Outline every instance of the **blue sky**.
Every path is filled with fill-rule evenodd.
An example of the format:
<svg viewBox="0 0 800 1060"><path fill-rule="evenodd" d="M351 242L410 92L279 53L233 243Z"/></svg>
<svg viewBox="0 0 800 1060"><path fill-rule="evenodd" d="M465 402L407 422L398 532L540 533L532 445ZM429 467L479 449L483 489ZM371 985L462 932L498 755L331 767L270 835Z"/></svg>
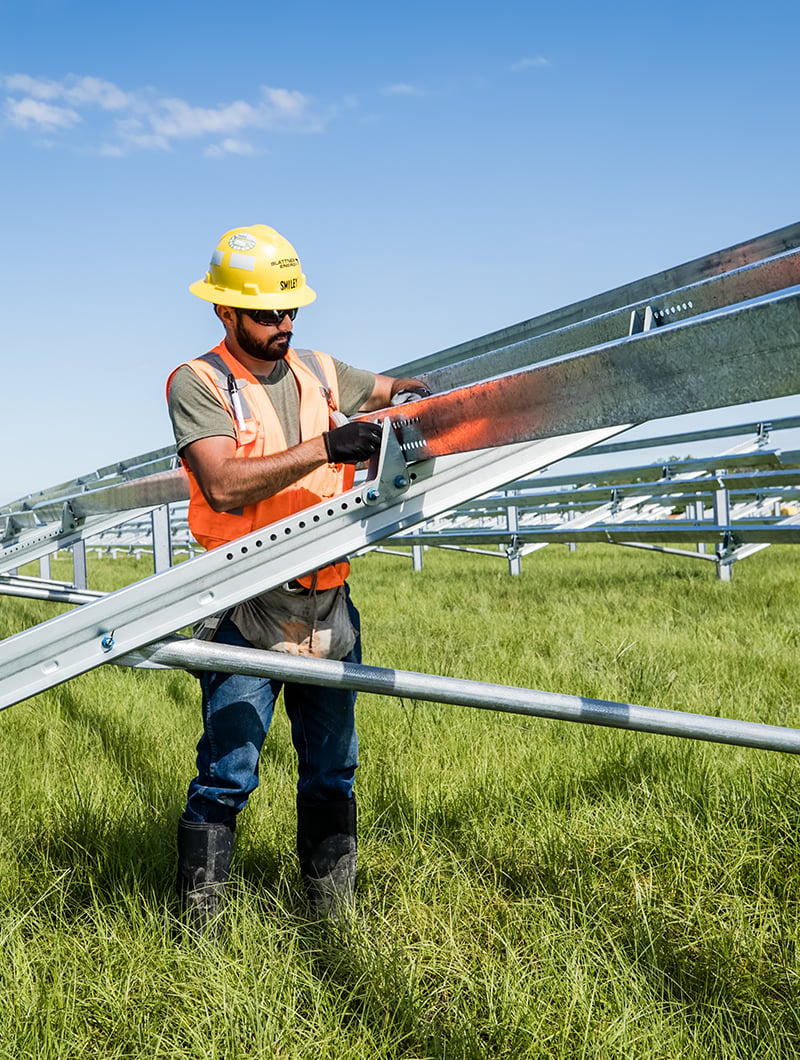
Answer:
<svg viewBox="0 0 800 1060"><path fill-rule="evenodd" d="M240 225L270 223L294 243L318 300L296 319L295 342L379 371L799 220L797 47L800 7L796 1L646 3L427 2L273 4L246 0L225 7L202 0L110 5L60 0L0 2L0 138L4 252L0 270L5 311L4 362L11 381L0 420L0 503L172 441L162 390L171 367L218 342L219 328L209 306L188 294L222 232Z"/></svg>

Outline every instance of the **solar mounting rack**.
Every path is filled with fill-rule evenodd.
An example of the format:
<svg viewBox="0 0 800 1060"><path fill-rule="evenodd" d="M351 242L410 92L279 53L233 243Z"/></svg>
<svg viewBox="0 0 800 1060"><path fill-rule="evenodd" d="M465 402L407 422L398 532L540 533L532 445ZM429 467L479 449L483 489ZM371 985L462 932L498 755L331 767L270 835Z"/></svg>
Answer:
<svg viewBox="0 0 800 1060"><path fill-rule="evenodd" d="M800 224L762 237L390 371L423 375L434 393L431 408L463 408L467 417L495 393L543 396L526 437L499 445L490 421L483 431L480 449L415 459L390 425L384 424L382 447L363 480L342 496L256 531L24 631L0 643L0 707L7 706L103 664L176 665L223 668L213 646L170 636L180 629L319 566L410 529L477 496L523 478L651 419L800 393ZM168 536L168 505L186 499L186 480L168 447L90 482L77 480L0 508L5 523L0 570L8 571L133 517L167 512L162 528ZM577 720L662 731L800 752L800 731L758 725L743 735L730 727L755 725L687 714L683 732L675 732L676 718L636 715L649 709L564 697L564 716ZM320 660L301 660L302 679L322 684L333 678L316 674ZM256 652L261 672L292 666L291 661ZM370 667L336 676L356 687L369 676ZM397 671L393 680L383 680L383 691L397 693ZM234 670L246 665L242 655L228 663ZM447 701L440 686L432 698ZM712 721L726 730L714 734Z"/></svg>

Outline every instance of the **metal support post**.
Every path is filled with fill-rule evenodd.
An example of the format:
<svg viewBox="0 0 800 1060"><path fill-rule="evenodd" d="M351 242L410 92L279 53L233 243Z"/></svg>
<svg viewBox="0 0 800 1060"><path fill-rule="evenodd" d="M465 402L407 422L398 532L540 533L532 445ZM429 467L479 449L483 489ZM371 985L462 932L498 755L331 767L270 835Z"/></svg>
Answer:
<svg viewBox="0 0 800 1060"><path fill-rule="evenodd" d="M714 518L717 525L728 525L730 521L730 506L728 489L721 487L714 492L713 504Z"/></svg>
<svg viewBox="0 0 800 1060"><path fill-rule="evenodd" d="M88 573L86 544L84 539L75 542L72 547L73 567L73 582L76 588L81 589L88 589Z"/></svg>
<svg viewBox="0 0 800 1060"><path fill-rule="evenodd" d="M151 515L153 548L154 572L158 573L171 567L173 562L169 507L164 505L154 509Z"/></svg>
<svg viewBox="0 0 800 1060"><path fill-rule="evenodd" d="M729 494L727 488L721 487L714 492L713 502L714 518L717 525L722 526L728 526L730 522L730 509ZM731 550L727 533L724 540L716 549L716 575L719 580L726 583L732 581L732 563L726 560Z"/></svg>
<svg viewBox="0 0 800 1060"><path fill-rule="evenodd" d="M702 501L696 501L693 506L693 510L694 520L698 523L703 521L705 517L705 509ZM696 550L698 554L705 555L707 552L707 547L706 542L701 541L696 544Z"/></svg>
<svg viewBox="0 0 800 1060"><path fill-rule="evenodd" d="M509 505L507 509L507 528L510 539L506 552L508 557L509 575L513 577L521 575L521 556L517 542L517 532L519 528L518 507L515 505Z"/></svg>
<svg viewBox="0 0 800 1060"><path fill-rule="evenodd" d="M570 541L567 546L569 552L573 553L577 551L578 546L576 541ZM574 511L566 511L565 522L568 523L574 519L576 514Z"/></svg>
<svg viewBox="0 0 800 1060"><path fill-rule="evenodd" d="M423 545L413 545L412 550L413 572L421 572L423 568Z"/></svg>

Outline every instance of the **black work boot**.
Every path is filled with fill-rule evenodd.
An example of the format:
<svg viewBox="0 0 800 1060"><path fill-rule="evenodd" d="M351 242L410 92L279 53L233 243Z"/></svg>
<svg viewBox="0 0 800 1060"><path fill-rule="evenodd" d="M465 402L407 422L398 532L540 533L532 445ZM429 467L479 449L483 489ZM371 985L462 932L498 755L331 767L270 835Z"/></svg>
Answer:
<svg viewBox="0 0 800 1060"><path fill-rule="evenodd" d="M178 829L178 865L177 886L183 922L190 933L212 937L219 935L221 928L221 915L233 852L234 836L234 822L227 824L196 823L188 821L181 817Z"/></svg>
<svg viewBox="0 0 800 1060"><path fill-rule="evenodd" d="M356 814L355 798L329 803L314 802L297 796L297 847L301 870L308 897L315 915L336 920L344 919L353 909L357 859Z"/></svg>

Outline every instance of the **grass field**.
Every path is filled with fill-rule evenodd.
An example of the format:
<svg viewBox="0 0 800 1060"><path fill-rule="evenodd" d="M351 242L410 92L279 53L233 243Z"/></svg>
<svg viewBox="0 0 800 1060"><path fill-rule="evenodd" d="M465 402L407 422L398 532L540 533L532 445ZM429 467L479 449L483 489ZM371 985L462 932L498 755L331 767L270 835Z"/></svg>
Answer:
<svg viewBox="0 0 800 1060"><path fill-rule="evenodd" d="M239 824L226 943L222 948L176 939L173 924L174 840L199 728L197 684L187 673L104 669L90 673L0 714L0 773L5 797L0 829L0 1059L98 1057L329 1060L500 1058L731 1058L775 1060L800 1056L800 793L794 756L396 699L361 697L359 918L347 933L307 922L294 855L294 762L285 716L279 714L262 757L261 784ZM418 575L407 560L370 554L355 561L351 585L365 624L365 660L375 664L785 725L800 726L798 552L775 546L737 566L732 584L715 582L712 564L588 545L573 553L554 546L524 560L522 576L512 580L502 559L429 551ZM56 613L53 605L1 598L1 636ZM92 588L110 588L148 573L145 562L102 560L89 569Z"/></svg>

